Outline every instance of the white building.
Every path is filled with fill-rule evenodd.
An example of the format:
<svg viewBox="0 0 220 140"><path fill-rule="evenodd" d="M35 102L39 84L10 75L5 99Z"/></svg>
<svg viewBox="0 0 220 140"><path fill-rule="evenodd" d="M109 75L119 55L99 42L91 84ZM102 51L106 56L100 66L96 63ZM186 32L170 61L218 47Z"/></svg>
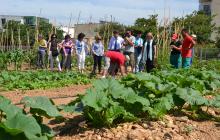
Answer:
<svg viewBox="0 0 220 140"><path fill-rule="evenodd" d="M204 12L208 15L215 15L213 23L214 22L216 25L216 27L220 27L220 0L199 0L200 4L199 6L199 10L205 11ZM216 33L213 33L211 38L214 40L216 36Z"/></svg>
<svg viewBox="0 0 220 140"><path fill-rule="evenodd" d="M72 37L70 38L74 38L75 32L75 27L62 26L60 27L59 28L64 31L63 36L67 35L68 34Z"/></svg>

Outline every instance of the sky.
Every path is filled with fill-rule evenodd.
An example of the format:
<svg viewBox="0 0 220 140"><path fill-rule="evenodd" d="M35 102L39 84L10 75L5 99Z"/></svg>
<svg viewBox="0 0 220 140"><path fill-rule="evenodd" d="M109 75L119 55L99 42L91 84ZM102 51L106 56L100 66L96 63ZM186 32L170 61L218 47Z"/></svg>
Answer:
<svg viewBox="0 0 220 140"><path fill-rule="evenodd" d="M180 17L190 13L195 10L198 10L199 5L197 0L0 0L0 15L17 15L26 16L24 15L33 16L39 16L49 18L51 22L57 25L69 25L70 22L72 25L76 23L97 22L100 20L110 20L112 15L113 20L126 25L130 25L134 24L136 18L146 18L150 15L154 14L158 14L161 21L164 16L172 18L175 17Z"/></svg>

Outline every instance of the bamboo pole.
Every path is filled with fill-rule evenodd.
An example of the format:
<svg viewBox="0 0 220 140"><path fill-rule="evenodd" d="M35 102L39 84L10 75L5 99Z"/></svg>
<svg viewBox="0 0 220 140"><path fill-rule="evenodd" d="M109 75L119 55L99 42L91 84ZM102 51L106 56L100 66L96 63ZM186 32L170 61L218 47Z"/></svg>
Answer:
<svg viewBox="0 0 220 140"><path fill-rule="evenodd" d="M18 48L21 49L22 49L21 44L20 29L20 24L18 27Z"/></svg>

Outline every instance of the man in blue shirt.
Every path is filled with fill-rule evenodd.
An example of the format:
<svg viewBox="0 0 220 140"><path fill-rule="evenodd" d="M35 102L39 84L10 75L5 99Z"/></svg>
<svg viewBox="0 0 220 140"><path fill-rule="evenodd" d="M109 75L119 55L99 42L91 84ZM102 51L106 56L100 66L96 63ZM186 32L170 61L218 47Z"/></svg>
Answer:
<svg viewBox="0 0 220 140"><path fill-rule="evenodd" d="M120 52L123 44L124 40L123 38L119 36L119 32L117 31L115 31L114 30L113 35L110 40L108 48L108 50L113 51L115 51Z"/></svg>

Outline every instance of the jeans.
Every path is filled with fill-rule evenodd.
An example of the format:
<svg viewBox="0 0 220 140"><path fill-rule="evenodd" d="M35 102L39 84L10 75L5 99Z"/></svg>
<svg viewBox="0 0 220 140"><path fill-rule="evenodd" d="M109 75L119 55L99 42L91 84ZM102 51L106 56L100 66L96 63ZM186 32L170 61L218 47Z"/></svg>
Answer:
<svg viewBox="0 0 220 140"><path fill-rule="evenodd" d="M140 72L140 68L141 54L142 48L138 47L140 48L135 48L135 72Z"/></svg>
<svg viewBox="0 0 220 140"><path fill-rule="evenodd" d="M66 54L62 53L61 66L62 69L69 69L70 71L71 68L72 58L71 54L67 54L67 56L64 55Z"/></svg>
<svg viewBox="0 0 220 140"><path fill-rule="evenodd" d="M50 69L53 70L54 66L54 58L56 61L58 66L58 70L61 71L61 66L59 61L59 57L58 56L54 57L53 58L52 53L50 53L49 58L50 65Z"/></svg>
<svg viewBox="0 0 220 140"><path fill-rule="evenodd" d="M91 72L95 74L96 73L96 69L98 65L99 74L101 71L101 66L102 68L101 64L102 60L102 56L100 56L94 55L93 58L94 59L93 72Z"/></svg>
<svg viewBox="0 0 220 140"><path fill-rule="evenodd" d="M38 68L42 68L42 69L46 67L45 62L45 60L46 50L39 50L38 52L38 56L37 59L38 57L37 62L37 66Z"/></svg>

